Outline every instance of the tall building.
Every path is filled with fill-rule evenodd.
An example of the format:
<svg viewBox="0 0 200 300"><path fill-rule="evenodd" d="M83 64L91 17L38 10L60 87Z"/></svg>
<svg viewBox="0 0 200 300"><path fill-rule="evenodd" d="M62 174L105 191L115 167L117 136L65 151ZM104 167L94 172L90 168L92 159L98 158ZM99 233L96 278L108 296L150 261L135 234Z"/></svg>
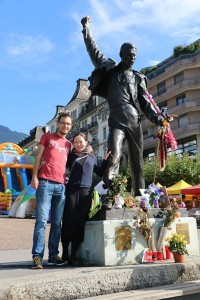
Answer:
<svg viewBox="0 0 200 300"><path fill-rule="evenodd" d="M169 114L177 115L170 124L175 137L178 143L178 148L176 151L177 155L187 151L191 155L199 151L200 153L200 48L190 53L184 53L177 56L174 55L159 64L147 73L148 81L148 90L159 107L167 107ZM146 118L142 120L144 139L144 156L148 157L154 155L157 144L157 127L152 125ZM194 43L200 44L200 40Z"/></svg>
<svg viewBox="0 0 200 300"><path fill-rule="evenodd" d="M73 120L72 124L72 128L70 132L67 136L68 139L72 139L75 134L80 131L87 134L89 143L92 147L97 158L99 162L101 162L106 152L106 145L108 130L107 120L108 118L108 109L107 102L103 98L95 96L91 98L91 94L87 86L87 80L83 79L79 79L77 82L77 87L73 97L72 98L65 107L65 110L70 112ZM83 89L85 92L85 97L83 94Z"/></svg>

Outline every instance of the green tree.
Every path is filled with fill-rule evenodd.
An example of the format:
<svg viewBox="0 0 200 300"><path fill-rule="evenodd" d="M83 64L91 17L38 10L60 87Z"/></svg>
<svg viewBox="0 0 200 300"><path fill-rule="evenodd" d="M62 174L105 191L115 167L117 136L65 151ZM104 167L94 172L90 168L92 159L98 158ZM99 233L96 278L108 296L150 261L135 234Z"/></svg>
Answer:
<svg viewBox="0 0 200 300"><path fill-rule="evenodd" d="M198 184L200 181L200 154L197 154L196 157L190 156L186 153L181 157L177 157L175 154L167 157L165 170L161 172L160 167L158 162L156 165L155 161L148 161L147 158L144 162L144 174L146 185L147 186L154 181L154 176L156 173L155 182L158 182L163 185L170 186L182 179L183 180L192 185ZM156 167L156 172L155 170Z"/></svg>
<svg viewBox="0 0 200 300"><path fill-rule="evenodd" d="M160 165L159 161L144 159L144 167L143 167L145 182L145 187L147 188L149 184L153 183L155 176L155 183L160 183L161 185L169 187L177 182L182 179L188 183L188 184L195 185L200 183L200 152L195 156L190 156L186 153L181 157L179 157L174 154L167 157L165 170L163 171L160 170ZM130 191L131 189L131 182L130 167L129 163L126 165L121 165L119 173L126 176L128 180L128 185L127 190ZM97 175L93 175L93 180L94 186L101 180Z"/></svg>

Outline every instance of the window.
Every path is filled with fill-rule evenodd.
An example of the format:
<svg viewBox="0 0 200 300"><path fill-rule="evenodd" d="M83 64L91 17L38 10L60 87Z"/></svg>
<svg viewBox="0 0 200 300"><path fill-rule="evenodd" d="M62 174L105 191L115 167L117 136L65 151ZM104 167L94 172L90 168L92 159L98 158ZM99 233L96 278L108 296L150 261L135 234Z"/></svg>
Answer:
<svg viewBox="0 0 200 300"><path fill-rule="evenodd" d="M92 115L91 121L91 125L97 125L97 115L93 116Z"/></svg>
<svg viewBox="0 0 200 300"><path fill-rule="evenodd" d="M143 134L143 138L146 139L148 138L148 131L144 131Z"/></svg>
<svg viewBox="0 0 200 300"><path fill-rule="evenodd" d="M106 121L107 119L107 114L105 110L103 110L102 113L102 121Z"/></svg>
<svg viewBox="0 0 200 300"><path fill-rule="evenodd" d="M94 96L95 97L91 97L88 99L88 103L86 105L89 107L87 108L92 108L96 107L96 97Z"/></svg>
<svg viewBox="0 0 200 300"><path fill-rule="evenodd" d="M176 97L176 106L181 105L181 104L186 102L186 98L185 94L183 94L181 95Z"/></svg>
<svg viewBox="0 0 200 300"><path fill-rule="evenodd" d="M98 119L101 119L101 109L98 113Z"/></svg>
<svg viewBox="0 0 200 300"><path fill-rule="evenodd" d="M157 94L160 95L166 92L166 90L165 81L162 82L157 85Z"/></svg>
<svg viewBox="0 0 200 300"><path fill-rule="evenodd" d="M75 110L71 112L71 116L73 120L77 119L77 110L75 108Z"/></svg>
<svg viewBox="0 0 200 300"><path fill-rule="evenodd" d="M149 127L148 130L148 137L152 136L153 134L152 127Z"/></svg>
<svg viewBox="0 0 200 300"><path fill-rule="evenodd" d="M87 130L87 126L88 128L87 124L87 120L86 119L83 123L82 121L82 128L83 130Z"/></svg>
<svg viewBox="0 0 200 300"><path fill-rule="evenodd" d="M151 148L151 149L144 150L144 158L148 158L149 161L153 159L153 157L154 159L156 154L155 153L155 148Z"/></svg>
<svg viewBox="0 0 200 300"><path fill-rule="evenodd" d="M192 156L193 154L194 156L197 152L197 142L195 137L194 136L181 140L179 140L178 143L179 144L177 150L176 149L176 154L181 156L184 152L185 152Z"/></svg>
<svg viewBox="0 0 200 300"><path fill-rule="evenodd" d="M56 131L56 126L54 125L52 126L51 127L51 133L55 133Z"/></svg>
<svg viewBox="0 0 200 300"><path fill-rule="evenodd" d="M184 80L183 72L181 72L177 74L174 76L174 84L178 84L180 82Z"/></svg>
<svg viewBox="0 0 200 300"><path fill-rule="evenodd" d="M97 96L98 98L98 105L99 105L105 101L105 99L99 96Z"/></svg>
<svg viewBox="0 0 200 300"><path fill-rule="evenodd" d="M104 127L103 130L103 139L105 140L107 137L106 127Z"/></svg>
<svg viewBox="0 0 200 300"><path fill-rule="evenodd" d="M182 115L184 116L180 116L178 119L179 128L183 128L187 127L188 123L188 119L187 115Z"/></svg>
<svg viewBox="0 0 200 300"><path fill-rule="evenodd" d="M95 142L93 141L98 141L98 137L97 133L93 133L95 134L92 134L92 141Z"/></svg>

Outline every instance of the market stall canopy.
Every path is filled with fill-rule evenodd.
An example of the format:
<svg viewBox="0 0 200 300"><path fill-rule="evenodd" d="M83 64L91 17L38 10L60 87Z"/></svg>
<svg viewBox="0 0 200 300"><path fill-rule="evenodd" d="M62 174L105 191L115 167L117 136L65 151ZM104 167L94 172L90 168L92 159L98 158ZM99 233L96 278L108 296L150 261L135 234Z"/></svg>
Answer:
<svg viewBox="0 0 200 300"><path fill-rule="evenodd" d="M168 194L174 195L179 194L181 194L181 190L187 188L191 187L191 185L187 183L183 180L180 180L180 181L170 187L166 188Z"/></svg>
<svg viewBox="0 0 200 300"><path fill-rule="evenodd" d="M181 194L190 195L200 195L200 184L197 185L193 186L192 186L188 188L185 188L181 189Z"/></svg>

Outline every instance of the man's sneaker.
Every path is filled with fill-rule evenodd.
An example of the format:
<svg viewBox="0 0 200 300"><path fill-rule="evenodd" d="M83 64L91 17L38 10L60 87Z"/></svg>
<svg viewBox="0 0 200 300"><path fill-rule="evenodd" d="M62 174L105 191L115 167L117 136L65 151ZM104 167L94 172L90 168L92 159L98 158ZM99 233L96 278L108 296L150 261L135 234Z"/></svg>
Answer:
<svg viewBox="0 0 200 300"><path fill-rule="evenodd" d="M50 259L49 257L48 261L48 265L53 265L60 266L65 264L65 261L61 258L58 256L54 257L56 258L52 258Z"/></svg>
<svg viewBox="0 0 200 300"><path fill-rule="evenodd" d="M38 256L35 256L33 259L33 263L32 268L35 269L43 269L42 263L42 259Z"/></svg>

